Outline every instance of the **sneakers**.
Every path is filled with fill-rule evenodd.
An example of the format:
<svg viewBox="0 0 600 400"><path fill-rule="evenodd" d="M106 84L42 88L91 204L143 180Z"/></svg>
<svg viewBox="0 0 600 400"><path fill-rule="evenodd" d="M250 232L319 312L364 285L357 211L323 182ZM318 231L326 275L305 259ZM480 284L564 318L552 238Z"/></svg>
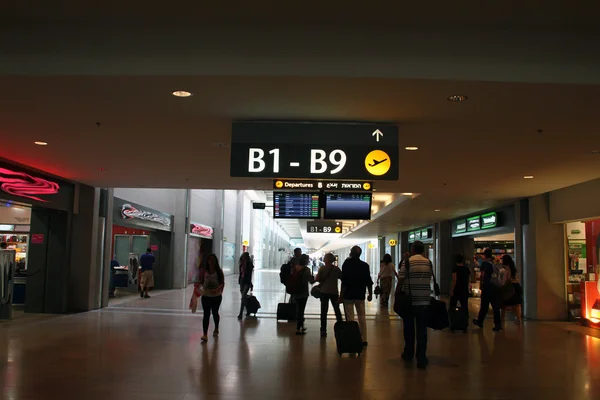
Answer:
<svg viewBox="0 0 600 400"><path fill-rule="evenodd" d="M243 315L242 314L239 314L237 318L239 322L241 319L242 321Z"/></svg>
<svg viewBox="0 0 600 400"><path fill-rule="evenodd" d="M216 330L213 332L213 337L217 338L219 336L219 332L220 331Z"/></svg>
<svg viewBox="0 0 600 400"><path fill-rule="evenodd" d="M208 341L207 335L203 335L201 338L201 342L202 342L204 343Z"/></svg>

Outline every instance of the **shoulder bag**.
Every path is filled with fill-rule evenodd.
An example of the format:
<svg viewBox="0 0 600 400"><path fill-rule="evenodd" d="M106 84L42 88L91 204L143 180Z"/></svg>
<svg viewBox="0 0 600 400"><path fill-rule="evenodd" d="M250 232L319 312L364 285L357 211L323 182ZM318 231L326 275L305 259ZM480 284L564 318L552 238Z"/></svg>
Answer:
<svg viewBox="0 0 600 400"><path fill-rule="evenodd" d="M318 285L314 285L311 290L310 295L318 299L320 298L321 294L321 285L330 277L332 273L334 268L336 268L337 267L332 267L327 275L322 278Z"/></svg>
<svg viewBox="0 0 600 400"><path fill-rule="evenodd" d="M450 322L447 307L445 302L437 298L440 294L440 289L437 283L435 275L433 271L433 266L431 262L430 263L432 275L434 282L434 296L431 297L430 302L429 310L428 311L427 326L432 329L437 330L442 330L450 326Z"/></svg>
<svg viewBox="0 0 600 400"><path fill-rule="evenodd" d="M412 294L410 280L410 264L408 259L404 261L404 265L406 270L406 278L408 281L408 293L403 291L401 285L398 285L395 295L394 310L400 317L404 319L410 317L412 314Z"/></svg>

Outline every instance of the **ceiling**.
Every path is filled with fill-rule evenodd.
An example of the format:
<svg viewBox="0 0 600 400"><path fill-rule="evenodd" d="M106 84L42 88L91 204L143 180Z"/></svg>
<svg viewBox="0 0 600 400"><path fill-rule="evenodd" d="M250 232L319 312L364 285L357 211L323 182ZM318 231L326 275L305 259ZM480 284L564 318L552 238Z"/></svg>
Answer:
<svg viewBox="0 0 600 400"><path fill-rule="evenodd" d="M555 1L495 4L473 0L455 3L375 2L291 2L220 2L207 6L194 2L174 2L155 7L146 2L62 1L60 6L37 0L2 2L0 32L0 136L3 140L0 156L68 179L100 187L206 188L271 190L272 180L229 178L229 147L232 119L271 119L390 122L398 124L400 148L400 180L374 184L378 193L419 193L389 207L377 218L352 232L351 239L370 238L443 220L600 177L600 156L591 152L600 148L600 53L596 51L599 36L594 2L587 8L578 4ZM189 90L195 95L184 99L169 95L175 89ZM453 104L445 99L452 94L468 95L468 101ZM91 19L112 25L77 24ZM33 145L36 139L50 143L46 148ZM419 146L416 152L403 151L405 146ZM295 236L302 225L288 226ZM227 25L238 20L248 25ZM203 23L179 23L187 19Z"/></svg>

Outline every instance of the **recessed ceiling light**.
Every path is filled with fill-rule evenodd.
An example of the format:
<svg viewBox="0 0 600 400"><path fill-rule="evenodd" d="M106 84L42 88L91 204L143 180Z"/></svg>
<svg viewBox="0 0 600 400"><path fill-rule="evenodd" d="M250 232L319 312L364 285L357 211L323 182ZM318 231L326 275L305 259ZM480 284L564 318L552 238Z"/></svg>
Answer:
<svg viewBox="0 0 600 400"><path fill-rule="evenodd" d="M177 91L173 91L172 94L173 95L177 97L188 97L192 96L192 93L184 90L175 90Z"/></svg>
<svg viewBox="0 0 600 400"><path fill-rule="evenodd" d="M49 144L46 142L40 141L36 141L33 143L39 146L46 146Z"/></svg>
<svg viewBox="0 0 600 400"><path fill-rule="evenodd" d="M414 193L407 192L406 193L402 193L403 196L412 196L413 194Z"/></svg>
<svg viewBox="0 0 600 400"><path fill-rule="evenodd" d="M436 212L440 212L442 210L438 209L433 210Z"/></svg>
<svg viewBox="0 0 600 400"><path fill-rule="evenodd" d="M455 102L461 102L467 100L467 96L463 95L452 95L447 98L448 101Z"/></svg>
<svg viewBox="0 0 600 400"><path fill-rule="evenodd" d="M415 151L419 149L417 146L408 146L404 148L406 149L404 150L411 151Z"/></svg>
<svg viewBox="0 0 600 400"><path fill-rule="evenodd" d="M524 176L524 179L533 179L534 177L535 176L527 175L529 176Z"/></svg>

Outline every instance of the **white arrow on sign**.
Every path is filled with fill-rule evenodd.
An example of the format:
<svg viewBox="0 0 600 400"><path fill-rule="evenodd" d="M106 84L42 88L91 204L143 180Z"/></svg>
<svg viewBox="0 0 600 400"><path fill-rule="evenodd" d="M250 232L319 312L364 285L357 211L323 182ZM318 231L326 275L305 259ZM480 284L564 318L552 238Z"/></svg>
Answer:
<svg viewBox="0 0 600 400"><path fill-rule="evenodd" d="M380 138L384 136L383 132L382 132L378 129L376 129L371 135L376 137L376 141L379 142Z"/></svg>

